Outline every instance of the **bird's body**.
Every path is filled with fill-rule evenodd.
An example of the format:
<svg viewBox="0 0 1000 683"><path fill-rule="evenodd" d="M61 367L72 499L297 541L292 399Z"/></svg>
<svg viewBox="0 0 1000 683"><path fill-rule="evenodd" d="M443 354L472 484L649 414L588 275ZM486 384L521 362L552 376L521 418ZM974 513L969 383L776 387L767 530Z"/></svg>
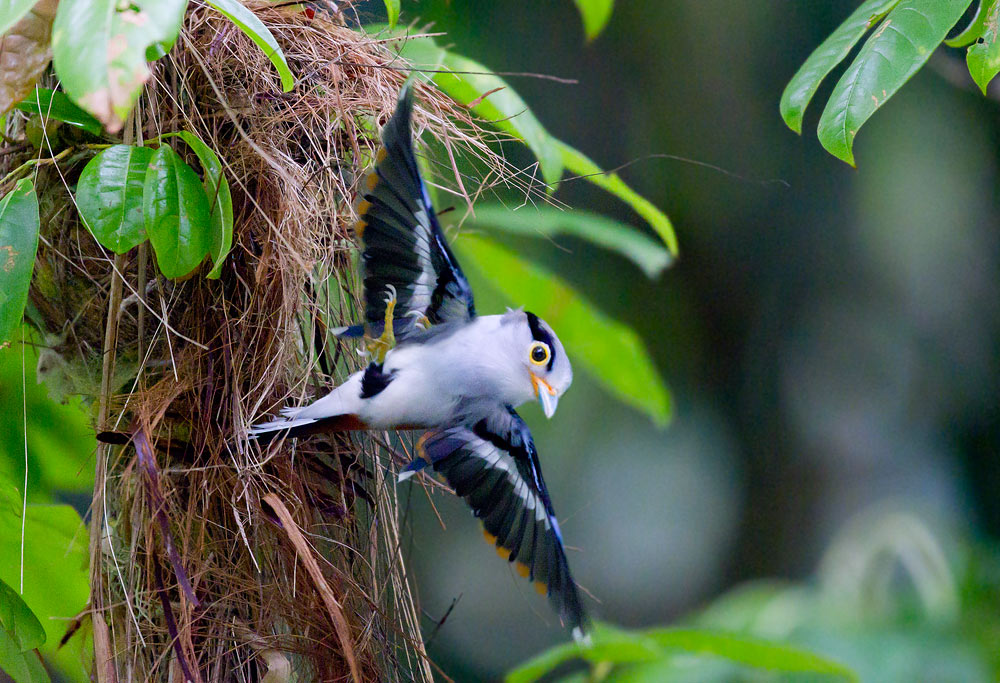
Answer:
<svg viewBox="0 0 1000 683"><path fill-rule="evenodd" d="M371 365L355 373L324 397L302 408L288 408L281 411L284 418L256 426L254 430L257 435L311 424L322 419L350 414L370 429L430 428L460 424L469 427L506 405L515 407L536 399L527 367L520 374L510 369L523 364L517 352L531 343L527 312L511 311L500 315L479 316L467 322L441 324L426 330L416 330L396 347L388 351L381 365ZM376 374L382 378L383 386L364 388L365 380ZM415 395L434 400L414 401ZM559 345L554 352L558 354L563 350Z"/></svg>
<svg viewBox="0 0 1000 683"><path fill-rule="evenodd" d="M411 92L405 86L395 113L383 129L383 143L374 172L368 176L356 231L364 242L365 326L341 329L361 331L368 337L372 361L325 396L305 406L283 408L282 417L253 427L250 435L261 443L279 435L300 436L326 430L363 429L424 429L417 443L417 458L400 475L401 481L429 465L468 503L499 553L548 597L577 639L584 637L586 617L563 550L562 536L541 472L531 433L514 408L537 399L548 418L555 412L558 399L572 382L572 368L563 346L551 328L532 313L518 310L498 315L476 316L471 290L442 233L413 155L410 132Z"/></svg>

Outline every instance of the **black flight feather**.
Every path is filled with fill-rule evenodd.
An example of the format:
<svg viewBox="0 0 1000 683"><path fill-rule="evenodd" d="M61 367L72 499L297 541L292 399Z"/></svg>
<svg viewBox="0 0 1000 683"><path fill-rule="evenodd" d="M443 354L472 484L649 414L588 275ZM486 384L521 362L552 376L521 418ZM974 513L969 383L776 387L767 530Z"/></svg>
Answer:
<svg viewBox="0 0 1000 683"><path fill-rule="evenodd" d="M445 239L421 176L413 150L411 133L412 87L407 84L400 94L395 112L382 130L383 148L379 154L375 169L365 180L357 230L364 244L363 265L366 310L365 319L371 335L384 319L386 294L390 285L396 289L398 311L423 313L431 323L471 319L475 314L473 297L469 285ZM395 335L400 342L417 330L417 326L409 326Z"/></svg>
<svg viewBox="0 0 1000 683"><path fill-rule="evenodd" d="M587 618L566 558L561 533L541 473L536 451L528 428L512 408L505 407L476 424L473 429L457 426L429 433L422 441L423 455L455 490L456 494L466 499L475 516L481 519L487 535L503 557L516 564L519 573L530 578L538 590L546 595L564 623L574 629L586 630Z"/></svg>

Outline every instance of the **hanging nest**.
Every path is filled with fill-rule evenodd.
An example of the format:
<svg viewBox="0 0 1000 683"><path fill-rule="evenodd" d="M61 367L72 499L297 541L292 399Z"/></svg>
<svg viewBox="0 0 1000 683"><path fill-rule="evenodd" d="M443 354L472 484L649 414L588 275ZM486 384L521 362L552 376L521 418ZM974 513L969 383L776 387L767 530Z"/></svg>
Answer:
<svg viewBox="0 0 1000 683"><path fill-rule="evenodd" d="M72 189L92 150L82 149L37 169L42 231L29 309L46 342L39 369L56 392L93 395L99 430L109 432L97 455L97 479L91 512L91 604L96 680L313 680L432 680L420 633L420 619L400 545L394 462L407 456L405 442L394 449L376 435L340 435L276 444L264 450L245 439L248 426L283 405L313 399L360 365L354 350L328 334L328 328L362 320L352 225L358 184L378 147L377 131L392 111L408 67L383 42L348 28L342 16L250 3L282 47L298 84L287 94L266 56L233 24L205 6L191 5L176 47L158 62L123 135L133 145L179 129L192 131L218 152L232 191L235 222L233 246L219 280L206 280L207 263L183 282L160 276L147 244L118 257L97 245L73 208ZM459 155L474 157L506 182L513 176L487 143L497 137L479 128L466 110L430 86L419 84L415 125ZM49 155L73 144L49 129ZM7 133L23 133L24 121L12 116ZM175 147L197 169L197 159L178 143ZM4 158L7 171L24 159Z"/></svg>

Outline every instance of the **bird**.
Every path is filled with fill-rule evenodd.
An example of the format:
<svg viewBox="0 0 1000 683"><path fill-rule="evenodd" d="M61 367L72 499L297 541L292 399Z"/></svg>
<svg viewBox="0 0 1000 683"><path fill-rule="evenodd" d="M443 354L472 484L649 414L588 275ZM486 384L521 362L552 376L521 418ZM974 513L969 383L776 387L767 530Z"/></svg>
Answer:
<svg viewBox="0 0 1000 683"><path fill-rule="evenodd" d="M477 315L472 290L443 233L417 163L411 132L413 89L409 80L400 91L395 111L385 125L373 170L365 178L357 207L355 231L362 244L364 323L335 329L339 337L366 337L369 363L323 397L305 406L283 408L281 417L252 427L248 436L263 443L277 436L296 437L320 432L373 429L415 429L424 431L415 442L416 458L398 474L402 482L428 467L466 501L482 524L484 537L544 596L577 641L588 643L589 620L568 564L562 534L542 473L538 452L528 426L515 409L536 399L549 419L574 378L570 359L551 326L531 312L513 309L497 315Z"/></svg>

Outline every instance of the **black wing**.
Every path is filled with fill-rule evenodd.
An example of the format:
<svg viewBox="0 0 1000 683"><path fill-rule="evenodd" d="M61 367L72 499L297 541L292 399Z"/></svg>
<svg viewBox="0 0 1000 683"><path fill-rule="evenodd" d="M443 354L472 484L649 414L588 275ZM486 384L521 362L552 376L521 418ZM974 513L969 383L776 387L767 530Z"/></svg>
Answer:
<svg viewBox="0 0 1000 683"><path fill-rule="evenodd" d="M402 89L395 112L382 130L383 148L379 151L375 169L366 177L356 231L364 242L363 263L366 328L380 332L385 316L385 298L389 285L395 288L397 296L396 318L404 318L408 312L417 311L426 316L431 323L469 319L475 316L472 292L462 271L447 244L419 171L413 151L411 133L412 89L408 83ZM400 325L395 335L401 339L413 325Z"/></svg>
<svg viewBox="0 0 1000 683"><path fill-rule="evenodd" d="M418 443L420 456L448 481L458 495L464 497L482 523L487 540L494 544L500 556L515 564L520 574L530 579L540 593L545 594L565 625L573 629L574 638L582 638L588 622L564 550L562 536L542 476L535 447L527 426L512 408L507 407L476 424L473 428L455 427L427 433Z"/></svg>

